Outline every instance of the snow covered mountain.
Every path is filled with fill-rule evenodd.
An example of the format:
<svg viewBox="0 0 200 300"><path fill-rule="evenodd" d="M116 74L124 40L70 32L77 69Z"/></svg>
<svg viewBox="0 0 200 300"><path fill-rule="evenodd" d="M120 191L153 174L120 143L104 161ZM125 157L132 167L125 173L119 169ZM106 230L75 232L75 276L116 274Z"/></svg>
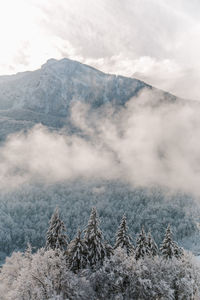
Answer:
<svg viewBox="0 0 200 300"><path fill-rule="evenodd" d="M69 59L65 58L61 60L50 59L37 71L19 73L15 75L5 76L0 76L0 139L4 139L8 134L23 129L28 129L37 123L41 123L47 126L55 128L59 128L67 124L69 112L69 108L72 101L82 101L88 103L95 109L105 103L109 102L115 105L122 105L132 97L136 95L141 89L146 88L152 89L152 87L138 80L121 76L111 75L106 74L91 67ZM164 96L175 98L175 97L163 92Z"/></svg>

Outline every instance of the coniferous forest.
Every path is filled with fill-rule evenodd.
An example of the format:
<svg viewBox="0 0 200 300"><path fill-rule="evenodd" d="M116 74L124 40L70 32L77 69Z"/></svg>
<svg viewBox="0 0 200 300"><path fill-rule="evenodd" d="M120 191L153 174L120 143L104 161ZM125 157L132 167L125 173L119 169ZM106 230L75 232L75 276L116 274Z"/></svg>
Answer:
<svg viewBox="0 0 200 300"><path fill-rule="evenodd" d="M57 206L50 220L43 247L36 251L28 242L25 252L14 252L11 257L7 257L6 261L1 270L0 277L0 293L4 300L71 300L88 299L92 300L151 299L200 299L200 266L196 258L177 244L174 240L170 224L167 227L161 244L157 245L150 231L146 232L142 226L136 237L137 242L133 243L133 238L129 235L128 222L125 213L122 217L112 245L107 242L101 229L97 208L93 207L87 224L84 228L78 228L75 237L70 241L63 221Z"/></svg>
<svg viewBox="0 0 200 300"><path fill-rule="evenodd" d="M129 225L129 232L135 244L137 234L143 226L146 231L151 230L153 236L157 244L161 244L166 227L170 222L174 237L180 245L196 254L200 253L200 239L198 227L200 212L196 199L190 195L183 193L171 193L160 188L136 188L119 181L76 180L62 183L55 185L24 185L13 191L0 191L0 209L1 213L0 218L0 264L4 263L6 256L10 256L13 251L25 252L28 241L35 250L44 246L44 237L48 227L48 222L56 206L59 206L67 230L68 236L71 240L75 235L78 227L83 228L87 222L90 212L91 207L96 206L102 220L101 227L104 233L106 239L110 244L115 244L115 232L122 216L125 212Z"/></svg>

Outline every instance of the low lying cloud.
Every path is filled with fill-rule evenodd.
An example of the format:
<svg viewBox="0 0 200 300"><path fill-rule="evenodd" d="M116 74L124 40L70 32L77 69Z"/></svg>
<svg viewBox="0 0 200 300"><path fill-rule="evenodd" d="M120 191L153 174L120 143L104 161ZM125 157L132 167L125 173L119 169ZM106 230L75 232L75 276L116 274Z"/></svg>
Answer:
<svg viewBox="0 0 200 300"><path fill-rule="evenodd" d="M111 167L111 162L112 160L107 152L100 152L100 149L83 139L76 136L65 136L58 133L48 131L48 129L40 125L35 127L26 134L22 133L15 135L9 137L6 144L0 149L0 160L1 176L0 181L2 185L6 187L8 185L15 186L27 182L48 182L48 183L80 177L90 178L92 176L104 177L104 170Z"/></svg>
<svg viewBox="0 0 200 300"><path fill-rule="evenodd" d="M117 111L112 106L105 106L95 111L85 104L77 102L73 105L71 115L72 122L79 130L79 134L67 135L64 130L60 132L53 132L41 125L37 125L27 133L20 133L9 136L6 142L0 149L0 164L1 174L0 181L1 187L16 186L25 182L43 182L52 183L65 180L75 179L80 177L89 179L98 178L123 180L137 186L163 186L175 190L200 194L200 108L199 103L178 101L176 103L168 101L161 101L159 92L151 91L144 91L136 98L131 99L126 105Z"/></svg>

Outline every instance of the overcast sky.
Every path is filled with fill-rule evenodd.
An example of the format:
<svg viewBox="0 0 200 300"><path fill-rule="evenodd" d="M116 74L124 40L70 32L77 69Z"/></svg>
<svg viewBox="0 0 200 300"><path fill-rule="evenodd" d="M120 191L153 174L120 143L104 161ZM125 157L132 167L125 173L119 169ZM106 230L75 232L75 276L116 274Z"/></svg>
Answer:
<svg viewBox="0 0 200 300"><path fill-rule="evenodd" d="M200 0L89 0L0 0L0 35L1 39L0 56L0 74L11 74L21 71L37 69L50 58L59 58L68 57L89 64L103 71L139 78L155 86L172 92L182 97L200 100L200 90L199 86L200 78Z"/></svg>

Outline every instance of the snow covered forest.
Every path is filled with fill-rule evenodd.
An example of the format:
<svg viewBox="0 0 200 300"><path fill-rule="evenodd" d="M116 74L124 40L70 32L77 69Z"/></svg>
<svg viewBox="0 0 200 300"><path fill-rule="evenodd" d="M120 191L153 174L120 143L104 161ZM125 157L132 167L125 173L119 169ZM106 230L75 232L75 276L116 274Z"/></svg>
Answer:
<svg viewBox="0 0 200 300"><path fill-rule="evenodd" d="M126 215L123 215L115 236L115 242L111 246L106 240L101 230L100 221L95 206L91 212L88 222L83 231L78 228L74 239L70 241L64 223L59 214L60 209L56 208L49 222L49 227L46 235L45 246L36 251L28 244L25 252L14 252L11 257L7 257L6 261L1 270L0 277L0 294L4 300L76 300L83 299L98 300L159 299L200 299L200 266L194 256L178 245L174 240L171 225L167 226L163 239L158 247L150 231L146 232L142 226L136 237L135 244L129 234Z"/></svg>
<svg viewBox="0 0 200 300"><path fill-rule="evenodd" d="M12 251L24 251L29 241L34 249L38 249L44 246L44 237L48 227L48 222L57 204L62 212L62 217L67 228L69 238L72 239L75 235L78 227L83 228L87 222L90 212L91 207L96 206L99 214L103 221L101 226L107 240L113 245L115 232L122 216L125 212L129 223L129 230L134 242L137 234L143 225L146 231L151 230L155 240L159 245L162 240L166 227L170 223L174 234L174 238L185 248L197 254L200 252L200 242L198 226L200 213L198 202L189 195L182 193L170 193L165 190L157 188L136 188L119 181L85 180L77 180L62 183L55 185L24 185L13 191L0 191L0 209L1 213L0 222L0 262L3 263L6 257L11 255Z"/></svg>

